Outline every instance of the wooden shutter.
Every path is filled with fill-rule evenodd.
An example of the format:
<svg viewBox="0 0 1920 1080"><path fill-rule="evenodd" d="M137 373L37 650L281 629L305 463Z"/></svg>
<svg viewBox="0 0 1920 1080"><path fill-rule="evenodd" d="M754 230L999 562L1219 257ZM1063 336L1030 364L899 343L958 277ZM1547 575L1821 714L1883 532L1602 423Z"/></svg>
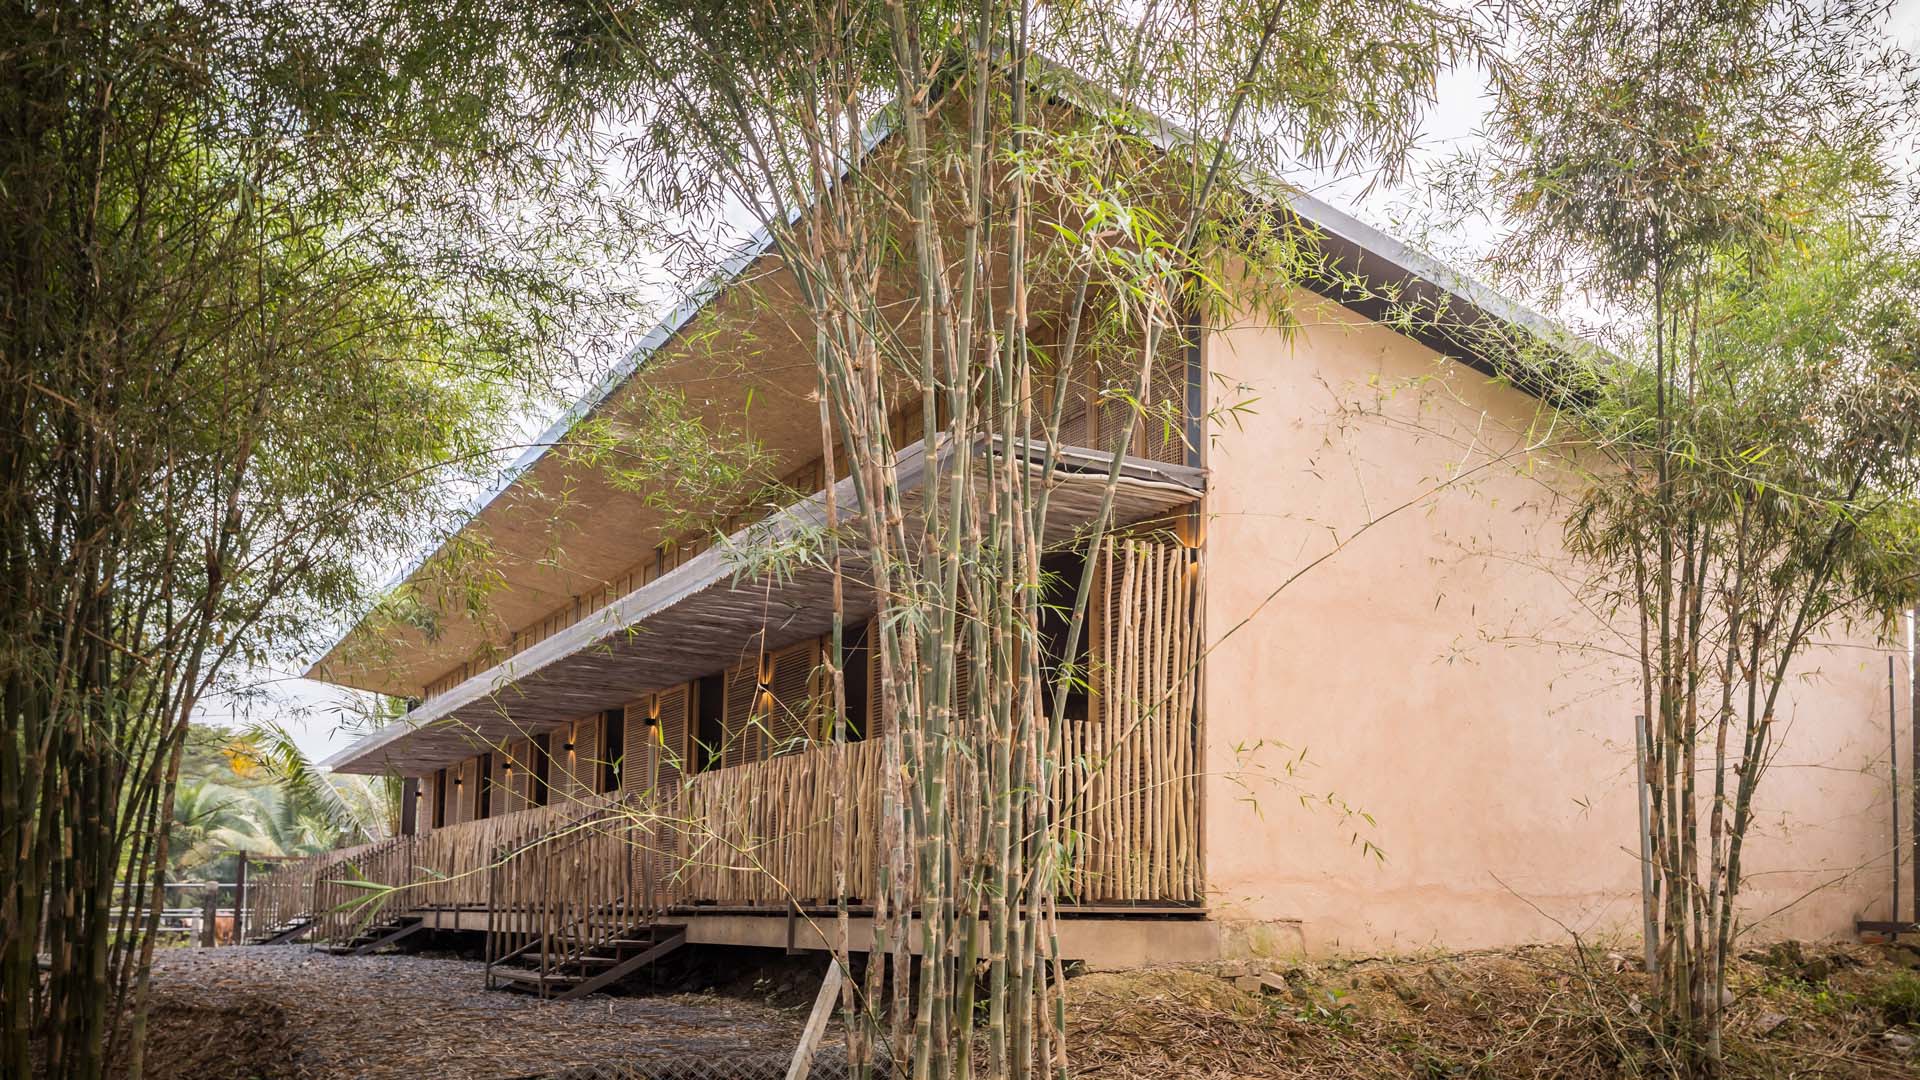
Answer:
<svg viewBox="0 0 1920 1080"><path fill-rule="evenodd" d="M885 697L882 674L883 668L883 650L879 618L869 621L866 634L868 674L867 693L867 707L862 734L862 738L876 738L883 732L885 715Z"/></svg>
<svg viewBox="0 0 1920 1080"><path fill-rule="evenodd" d="M623 749L624 758L621 775L621 793L628 798L649 792L653 785L653 772L657 749L649 720L653 715L657 696L650 694L625 706L624 714Z"/></svg>
<svg viewBox="0 0 1920 1080"><path fill-rule="evenodd" d="M534 744L530 738L508 743L508 759L505 764L510 773L505 779L510 808L515 811L528 809L532 804L532 794L535 773Z"/></svg>
<svg viewBox="0 0 1920 1080"><path fill-rule="evenodd" d="M655 734L657 741L654 752L657 778L654 782L658 789L667 793L677 792L683 772L692 767L690 738L692 693L691 684L682 684L660 692L656 697L658 722Z"/></svg>
<svg viewBox="0 0 1920 1080"><path fill-rule="evenodd" d="M566 734L556 761L561 775L555 779L556 794L570 802L588 798L593 794L598 770L598 726L600 717L596 716L576 721L563 730ZM570 753L564 749L567 741L573 742L573 749Z"/></svg>
<svg viewBox="0 0 1920 1080"><path fill-rule="evenodd" d="M492 796L493 814L498 816L515 812L522 808L518 799L515 787L520 775L520 751L517 741L503 741L494 756L494 788Z"/></svg>
<svg viewBox="0 0 1920 1080"><path fill-rule="evenodd" d="M488 752L476 758L475 807L475 820L481 820L499 814L496 802L496 780L499 770L495 754Z"/></svg>
<svg viewBox="0 0 1920 1080"><path fill-rule="evenodd" d="M467 781L468 761L462 761L447 770L449 788L445 816L446 824L456 825L469 820L468 809L471 791Z"/></svg>
<svg viewBox="0 0 1920 1080"><path fill-rule="evenodd" d="M973 661L970 649L963 645L955 650L954 668L952 684L953 718L955 725L963 724L973 713L972 691L974 679ZM957 632L965 636L967 632L964 620L957 626Z"/></svg>
<svg viewBox="0 0 1920 1080"><path fill-rule="evenodd" d="M1151 460L1181 465L1188 459L1185 431L1187 413L1187 343L1184 335L1168 334L1162 356L1156 357L1150 376L1149 399L1141 422L1143 429L1142 454Z"/></svg>
<svg viewBox="0 0 1920 1080"><path fill-rule="evenodd" d="M777 756L803 751L812 742L818 723L814 674L819 662L819 643L817 639L800 643L777 652L770 659L767 683L770 701L764 701L766 738L765 756Z"/></svg>
<svg viewBox="0 0 1920 1080"><path fill-rule="evenodd" d="M618 794L622 789L628 765L626 758L629 747L625 738L624 710L605 710L593 726L599 741L597 756L599 760L594 772L594 791L604 794Z"/></svg>
<svg viewBox="0 0 1920 1080"><path fill-rule="evenodd" d="M889 721L884 706L882 663L884 648L882 644L878 619L871 623L868 631L870 674L868 693L869 729L866 737L870 738L883 734ZM904 685L917 678L914 642L906 640L900 643L905 652L900 666L895 668L894 679Z"/></svg>

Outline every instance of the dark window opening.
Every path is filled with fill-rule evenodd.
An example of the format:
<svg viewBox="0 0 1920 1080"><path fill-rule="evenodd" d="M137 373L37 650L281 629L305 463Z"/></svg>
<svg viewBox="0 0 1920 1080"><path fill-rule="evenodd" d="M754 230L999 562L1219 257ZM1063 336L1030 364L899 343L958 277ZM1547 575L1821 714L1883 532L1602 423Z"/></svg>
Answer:
<svg viewBox="0 0 1920 1080"><path fill-rule="evenodd" d="M1042 699L1044 711L1050 715L1053 708L1075 598L1086 563L1085 556L1074 551L1043 556L1041 563L1043 596L1040 612L1040 628L1044 674ZM1095 613L1089 609L1088 617L1083 623L1074 654L1067 690L1065 717L1069 722L1087 720L1089 715L1088 684L1089 653L1088 644ZM1098 602L1098 597L1089 597L1089 608Z"/></svg>
<svg viewBox="0 0 1920 1080"><path fill-rule="evenodd" d="M600 781L599 792L612 793L620 791L624 749L624 717L622 709L609 710L603 715L602 724Z"/></svg>
<svg viewBox="0 0 1920 1080"><path fill-rule="evenodd" d="M724 673L715 673L697 680L695 687L695 714L693 755L695 773L719 767L721 760L721 749L725 739L723 720L725 700Z"/></svg>
<svg viewBox="0 0 1920 1080"><path fill-rule="evenodd" d="M846 737L848 741L863 741L867 735L870 686L871 658L867 641L868 625L863 625L843 635L843 652L842 669L846 703ZM830 741L834 732L829 730L825 734Z"/></svg>
<svg viewBox="0 0 1920 1080"><path fill-rule="evenodd" d="M475 818L483 820L490 816L492 803L491 792L493 785L494 759L490 752L479 757L478 784Z"/></svg>
<svg viewBox="0 0 1920 1080"><path fill-rule="evenodd" d="M541 807L549 805L550 797L549 777L551 760L550 747L550 734L542 733L533 738L533 759L530 798L532 806Z"/></svg>
<svg viewBox="0 0 1920 1080"><path fill-rule="evenodd" d="M432 824L434 828L444 827L446 820L447 794L448 779L446 769L442 768L436 772L434 786L434 803L432 817Z"/></svg>

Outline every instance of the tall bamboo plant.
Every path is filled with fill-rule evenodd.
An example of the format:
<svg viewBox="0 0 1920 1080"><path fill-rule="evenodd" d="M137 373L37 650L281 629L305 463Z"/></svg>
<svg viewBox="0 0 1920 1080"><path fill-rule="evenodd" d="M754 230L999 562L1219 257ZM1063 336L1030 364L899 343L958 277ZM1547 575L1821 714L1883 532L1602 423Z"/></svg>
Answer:
<svg viewBox="0 0 1920 1080"><path fill-rule="evenodd" d="M525 397L572 373L565 345L609 289L577 276L595 248L592 215L568 214L565 247L542 213L586 175L533 135L547 119L504 107L528 76L439 9L264 2L215 5L11 4L0 17L0 219L0 552L0 1074L140 1075L144 1003L181 756L195 706L243 665L308 651L339 609L359 604L361 574L448 525L459 488L486 479ZM455 99L421 92L435 65L464 54L469 92Z"/></svg>
<svg viewBox="0 0 1920 1080"><path fill-rule="evenodd" d="M898 1074L917 1078L1067 1074L1054 909L1072 840L1060 816L1064 717L1089 616L1095 559L1060 591L1046 587L1042 559L1062 545L1047 506L1072 386L1096 371L1106 448L1124 450L1142 425L1172 423L1155 372L1184 364L1199 323L1232 302L1284 317L1287 291L1311 261L1311 241L1280 228L1281 193L1248 165L1400 163L1438 70L1475 43L1470 26L1451 11L1416 3L1369 5L917 3L870 4L612 4L598 10L608 34L573 55L604 60L610 102L641 114L632 154L637 182L685 219L745 218L768 238L806 313L819 394L821 450L828 476L847 475L851 502L829 500L815 555L839 569L856 557L864 575L836 586L832 698L845 710L841 624L847 590L871 587L877 599L886 786L881 795L884 841L866 982L844 991L853 1060L865 1070L881 1046ZM1091 554L1111 525L1122 454L1114 456L1099 509L1066 544ZM900 452L919 442L925 472L910 490ZM1060 607L1066 640L1042 641L1045 606ZM849 959L843 902L837 960ZM1181 129L1141 111L1142 103L1168 112Z"/></svg>
<svg viewBox="0 0 1920 1080"><path fill-rule="evenodd" d="M1658 977L1658 1009L1677 1069L1692 1075L1719 1071L1726 959L1741 930L1741 857L1779 725L1783 689L1808 665L1821 634L1873 620L1912 588L1913 400L1912 306L1905 290L1914 268L1905 198L1886 164L1892 141L1913 131L1913 63L1885 37L1885 8L1764 0L1735 4L1532 0L1512 5L1515 44L1497 94L1475 197L1500 209L1511 227L1492 259L1496 272L1580 291L1606 313L1621 363L1543 362L1521 373L1580 419L1601 461L1570 520L1571 549L1585 560L1600 609L1618 614L1639 669L1644 723L1640 766L1652 798L1646 924Z"/></svg>

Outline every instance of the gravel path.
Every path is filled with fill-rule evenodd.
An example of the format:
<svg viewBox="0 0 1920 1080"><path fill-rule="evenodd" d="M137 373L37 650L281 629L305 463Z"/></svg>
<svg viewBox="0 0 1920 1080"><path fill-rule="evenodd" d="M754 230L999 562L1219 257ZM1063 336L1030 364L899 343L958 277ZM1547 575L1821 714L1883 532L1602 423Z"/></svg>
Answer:
<svg viewBox="0 0 1920 1080"><path fill-rule="evenodd" d="M402 955L339 957L297 946L163 950L156 958L148 1052L149 1075L170 1080L244 1078L455 1078L534 1077L569 1073L572 1066L690 1065L688 1077L759 1076L777 1059L781 1072L798 1037L801 1015L730 999L701 995L650 998L595 996L575 1002L542 1001L528 994L485 990L481 962Z"/></svg>

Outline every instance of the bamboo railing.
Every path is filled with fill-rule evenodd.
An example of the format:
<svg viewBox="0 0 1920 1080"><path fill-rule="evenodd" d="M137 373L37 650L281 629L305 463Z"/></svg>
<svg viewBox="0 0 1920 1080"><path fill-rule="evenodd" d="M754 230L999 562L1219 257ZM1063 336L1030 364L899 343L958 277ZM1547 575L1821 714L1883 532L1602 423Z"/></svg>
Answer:
<svg viewBox="0 0 1920 1080"><path fill-rule="evenodd" d="M417 837L414 854L418 870L412 883L411 906L441 908L482 908L488 905L489 873L502 851L511 850L604 808L611 797L569 798L554 804L434 829Z"/></svg>
<svg viewBox="0 0 1920 1080"><path fill-rule="evenodd" d="M315 887L342 863L363 854L374 846L370 844L319 853L282 862L251 880L246 891L246 925L253 932L266 933L288 927L298 920L314 915L316 910Z"/></svg>
<svg viewBox="0 0 1920 1080"><path fill-rule="evenodd" d="M669 816L676 834L676 867L666 887L676 903L773 904L825 902L835 897L832 842L834 812L844 813L849 897L872 898L881 841L879 803L883 741L828 746L693 777L684 785L678 813ZM847 793L843 804L835 804L836 790Z"/></svg>
<svg viewBox="0 0 1920 1080"><path fill-rule="evenodd" d="M419 836L285 864L263 878L249 896L252 926L276 926L305 911L324 919L322 938L347 932L354 921L335 912L373 891L347 883L357 877L393 886L385 910L470 908L488 910L490 961L543 948L543 964L591 947L660 910L698 905L776 906L821 904L836 899L834 837L846 843L847 899L872 900L882 840L880 813L884 741L822 746L687 777L675 791L593 796L437 829ZM1061 899L1064 904L1196 903L1203 898L1196 672L1200 650L1201 559L1193 549L1143 539L1108 539L1099 553L1100 602L1091 623L1090 715L1066 725L1055 807L1067 844Z"/></svg>
<svg viewBox="0 0 1920 1080"><path fill-rule="evenodd" d="M543 973L550 973L629 932L656 909L648 902L650 890L635 871L644 864L633 856L645 847L652 828L647 799L636 796L610 802L561 823L530 839L498 849L488 873L488 928L486 954L490 984L493 965L516 958L534 962Z"/></svg>
<svg viewBox="0 0 1920 1080"><path fill-rule="evenodd" d="M315 879L312 886L314 927L309 939L317 943L338 944L352 939L363 929L386 916L403 913L411 908L404 895L414 873L413 854L414 837L400 836L355 849L345 857L334 860Z"/></svg>

